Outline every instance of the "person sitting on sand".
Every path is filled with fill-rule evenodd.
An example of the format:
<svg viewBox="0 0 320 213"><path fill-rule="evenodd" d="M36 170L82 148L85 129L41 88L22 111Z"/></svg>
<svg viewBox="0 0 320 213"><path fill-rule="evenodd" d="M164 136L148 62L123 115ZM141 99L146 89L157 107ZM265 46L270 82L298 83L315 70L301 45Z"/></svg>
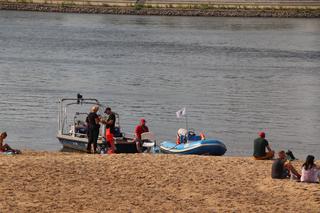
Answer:
<svg viewBox="0 0 320 213"><path fill-rule="evenodd" d="M2 132L1 134L0 132L0 152L12 152L16 154L22 153L19 151L21 150L16 150L11 148L9 145L4 142L4 141L7 137L7 133L6 132Z"/></svg>
<svg viewBox="0 0 320 213"><path fill-rule="evenodd" d="M4 141L7 137L7 133L6 132L2 132L0 135L0 151L3 152L12 150L12 149L9 145L4 142Z"/></svg>
<svg viewBox="0 0 320 213"><path fill-rule="evenodd" d="M270 149L269 143L265 138L265 133L263 132L259 132L259 138L255 139L254 142L254 151L253 155L256 160L263 160L272 159L274 156L274 151ZM268 152L266 152L266 147L268 150Z"/></svg>
<svg viewBox="0 0 320 213"><path fill-rule="evenodd" d="M142 152L142 146L141 135L146 132L149 132L149 130L147 126L146 125L146 120L142 118L140 121L140 124L135 127L135 135L136 147L138 152Z"/></svg>
<svg viewBox="0 0 320 213"><path fill-rule="evenodd" d="M292 179L294 179L299 180L301 176L297 171L291 164L290 161L287 160L287 157L285 151L281 151L278 153L278 157L280 157L274 161L272 165L272 170L271 175L273 179L283 179L288 177L292 177Z"/></svg>
<svg viewBox="0 0 320 213"><path fill-rule="evenodd" d="M301 182L315 183L319 183L320 175L320 167L316 167L318 166L314 163L314 156L312 155L308 155L305 162L302 166L302 169Z"/></svg>

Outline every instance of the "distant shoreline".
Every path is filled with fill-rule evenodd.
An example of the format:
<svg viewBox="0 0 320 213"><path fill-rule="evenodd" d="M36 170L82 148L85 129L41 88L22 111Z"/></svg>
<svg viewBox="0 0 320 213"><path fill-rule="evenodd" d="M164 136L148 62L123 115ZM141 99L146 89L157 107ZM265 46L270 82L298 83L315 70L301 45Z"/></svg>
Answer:
<svg viewBox="0 0 320 213"><path fill-rule="evenodd" d="M18 1L16 2L8 2L0 1L0 10L32 11L47 12L78 13L105 14L128 15L144 15L167 16L192 16L215 17L265 17L298 18L320 18L320 6L309 7L297 6L290 7L286 6L281 7L273 5L269 6L255 6L241 5L225 6L221 5L213 7L199 4L189 8L183 7L153 7L140 4L125 6L92 5L80 5L72 3L61 3L57 4L49 3L30 3Z"/></svg>

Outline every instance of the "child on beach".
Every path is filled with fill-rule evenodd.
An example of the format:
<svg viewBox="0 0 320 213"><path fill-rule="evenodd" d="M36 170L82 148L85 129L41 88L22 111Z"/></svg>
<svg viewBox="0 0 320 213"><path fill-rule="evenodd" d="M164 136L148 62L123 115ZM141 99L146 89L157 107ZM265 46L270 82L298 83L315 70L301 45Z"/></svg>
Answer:
<svg viewBox="0 0 320 213"><path fill-rule="evenodd" d="M305 162L302 166L302 169L301 182L315 183L319 183L320 175L320 167L316 167L318 166L314 163L314 156L312 155L308 155Z"/></svg>

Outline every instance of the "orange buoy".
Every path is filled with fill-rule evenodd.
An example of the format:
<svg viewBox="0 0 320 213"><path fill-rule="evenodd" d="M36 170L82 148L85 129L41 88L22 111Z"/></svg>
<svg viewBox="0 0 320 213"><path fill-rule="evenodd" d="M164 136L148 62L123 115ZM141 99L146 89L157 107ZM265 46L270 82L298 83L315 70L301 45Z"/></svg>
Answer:
<svg viewBox="0 0 320 213"><path fill-rule="evenodd" d="M181 143L179 135L177 133L176 143L177 145Z"/></svg>

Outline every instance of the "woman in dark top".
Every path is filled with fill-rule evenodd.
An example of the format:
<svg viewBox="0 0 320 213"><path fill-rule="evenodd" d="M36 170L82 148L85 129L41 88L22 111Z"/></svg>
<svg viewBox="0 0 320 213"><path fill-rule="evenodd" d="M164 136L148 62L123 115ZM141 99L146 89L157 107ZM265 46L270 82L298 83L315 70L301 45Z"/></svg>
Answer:
<svg viewBox="0 0 320 213"><path fill-rule="evenodd" d="M97 142L99 134L100 124L99 125L100 120L98 115L97 114L99 107L97 106L93 106L91 110L91 111L87 117L86 121L88 126L88 130L87 134L88 138L87 153L91 153L92 147L92 143L93 145L93 150L95 154L96 152L97 146Z"/></svg>

